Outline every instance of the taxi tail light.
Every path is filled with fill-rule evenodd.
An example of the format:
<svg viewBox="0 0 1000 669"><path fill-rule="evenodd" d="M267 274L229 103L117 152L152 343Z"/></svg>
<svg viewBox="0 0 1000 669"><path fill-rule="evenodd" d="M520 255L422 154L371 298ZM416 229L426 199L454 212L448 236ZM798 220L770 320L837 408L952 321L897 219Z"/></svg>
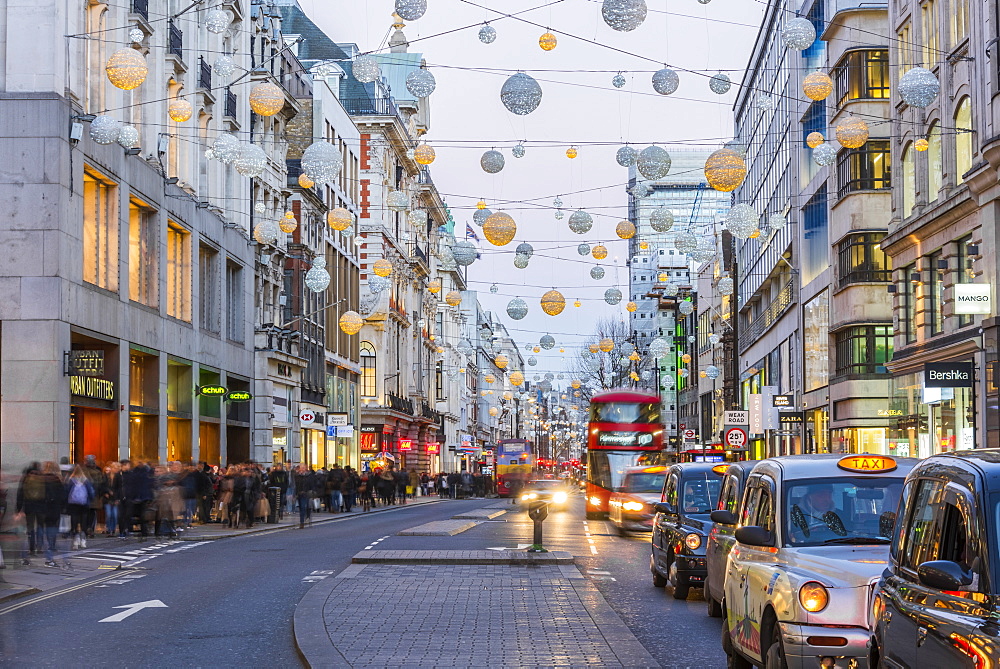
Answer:
<svg viewBox="0 0 1000 669"><path fill-rule="evenodd" d="M821 636L809 636L806 640L809 645L816 646L824 646L829 647L846 646L848 642L846 638L841 637Z"/></svg>

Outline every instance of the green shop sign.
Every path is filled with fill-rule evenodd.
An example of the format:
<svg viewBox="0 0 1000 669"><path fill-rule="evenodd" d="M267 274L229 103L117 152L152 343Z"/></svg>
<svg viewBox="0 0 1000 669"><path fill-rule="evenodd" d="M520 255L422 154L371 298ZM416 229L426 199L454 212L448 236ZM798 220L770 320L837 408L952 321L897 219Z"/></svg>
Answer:
<svg viewBox="0 0 1000 669"><path fill-rule="evenodd" d="M252 400L253 396L249 391L231 391L225 394L225 401L236 402L247 402Z"/></svg>
<svg viewBox="0 0 1000 669"><path fill-rule="evenodd" d="M213 397L221 397L227 395L227 389L225 386L215 385L206 385L202 386L198 386L197 391L198 395Z"/></svg>

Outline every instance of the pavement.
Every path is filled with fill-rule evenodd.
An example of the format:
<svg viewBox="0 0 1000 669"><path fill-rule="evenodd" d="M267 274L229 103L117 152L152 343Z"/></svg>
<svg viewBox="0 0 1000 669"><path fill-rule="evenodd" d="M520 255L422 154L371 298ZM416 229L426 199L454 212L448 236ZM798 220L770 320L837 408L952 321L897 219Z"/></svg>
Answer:
<svg viewBox="0 0 1000 669"><path fill-rule="evenodd" d="M44 566L44 555L30 556L27 566L21 561L26 542L23 531L0 533L0 553L3 565L0 569L0 602L28 596L102 576L114 578L115 572L136 567L154 558L181 552L215 540L267 533L298 528L298 513L287 514L277 523L258 523L251 527L230 528L220 523L198 524L179 532L176 539L150 536L145 542L133 536L125 540L100 534L87 541L87 549L67 550L71 541L60 537L57 542L56 568ZM409 499L405 505L377 507L366 513L357 507L349 513L332 514L321 512L313 512L311 525L319 525L353 516L371 515L390 510L441 502L435 495Z"/></svg>
<svg viewBox="0 0 1000 669"><path fill-rule="evenodd" d="M295 643L303 659L311 667L467 667L507 666L528 667L660 667L605 599L596 585L579 570L570 551L533 553L518 548L472 547L473 539L446 534L407 533L405 529L395 535L436 541L436 548L404 549L377 549L372 544L354 556L351 566L313 586L296 606L294 617ZM487 517L506 506L494 503L483 507L481 517Z"/></svg>

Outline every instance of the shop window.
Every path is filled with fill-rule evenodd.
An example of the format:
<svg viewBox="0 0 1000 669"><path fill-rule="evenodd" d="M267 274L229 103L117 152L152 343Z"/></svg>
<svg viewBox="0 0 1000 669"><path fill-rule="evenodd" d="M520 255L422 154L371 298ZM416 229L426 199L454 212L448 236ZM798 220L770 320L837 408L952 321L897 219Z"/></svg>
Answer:
<svg viewBox="0 0 1000 669"><path fill-rule="evenodd" d="M118 291L118 232L117 191L116 184L86 167L83 178L83 279L87 282L109 290Z"/></svg>
<svg viewBox="0 0 1000 669"><path fill-rule="evenodd" d="M375 397L377 393L376 375L377 361L375 349L370 342L365 341L360 344L361 380L361 395L364 397Z"/></svg>
<svg viewBox="0 0 1000 669"><path fill-rule="evenodd" d="M143 203L135 199L131 199L129 205L129 299L151 307L158 306L158 255L159 241L155 221L155 212Z"/></svg>
<svg viewBox="0 0 1000 669"><path fill-rule="evenodd" d="M838 156L838 177L839 185L838 196L842 197L853 191L861 191L887 189L891 187L890 150L888 140L869 140L860 148L842 150Z"/></svg>
<svg viewBox="0 0 1000 669"><path fill-rule="evenodd" d="M940 58L937 13L937 4L935 0L926 0L921 4L922 52L922 66L932 69Z"/></svg>
<svg viewBox="0 0 1000 669"><path fill-rule="evenodd" d="M199 252L199 324L201 328L213 333L218 333L220 329L219 290L219 252L213 248L205 245L199 245Z"/></svg>
<svg viewBox="0 0 1000 669"><path fill-rule="evenodd" d="M889 82L888 49L866 49L852 51L846 54L834 70L833 78L835 83L838 108L849 101L861 99L887 99L889 95Z"/></svg>
<svg viewBox="0 0 1000 669"><path fill-rule="evenodd" d="M938 267L943 255L940 250L927 256L929 280L925 294L925 307L929 313L930 334L935 335L942 332L943 320L943 293L944 287L942 274Z"/></svg>
<svg viewBox="0 0 1000 669"><path fill-rule="evenodd" d="M885 364L891 359L893 350L892 341L893 333L891 325L866 325L862 326L853 326L836 333L836 376L855 375L887 374Z"/></svg>
<svg viewBox="0 0 1000 669"><path fill-rule="evenodd" d="M963 98L959 104L955 117L956 134L955 138L956 160L956 183L962 183L964 179L964 174L971 170L972 166L973 147L971 105L969 96Z"/></svg>
<svg viewBox="0 0 1000 669"><path fill-rule="evenodd" d="M953 276L954 283L974 283L975 275L972 265L972 259L969 254L968 249L968 245L972 243L972 237L968 236L956 241L956 256L957 266ZM959 327L963 327L972 324L974 320L973 315L957 315Z"/></svg>
<svg viewBox="0 0 1000 669"><path fill-rule="evenodd" d="M908 218L912 213L915 201L916 193L916 179L914 155L915 151L910 143L902 150L902 176L903 180L902 189L902 219Z"/></svg>
<svg viewBox="0 0 1000 669"><path fill-rule="evenodd" d="M907 343L912 343L916 341L916 289L919 282L919 275L917 275L915 265L910 265L902 269L902 293L901 297L903 304L903 316L901 325ZM917 279L915 283L914 278Z"/></svg>
<svg viewBox="0 0 1000 669"><path fill-rule="evenodd" d="M936 200L942 187L943 179L942 146L942 137L940 124L936 122L931 125L927 135L928 146L927 153L928 192L927 197L929 202Z"/></svg>
<svg viewBox="0 0 1000 669"><path fill-rule="evenodd" d="M175 318L186 321L191 321L191 262L190 231L169 220L167 234L167 314Z"/></svg>
<svg viewBox="0 0 1000 669"><path fill-rule="evenodd" d="M891 282L891 271L889 267L889 260L880 245L885 233L862 233L850 235L840 242L838 250L839 264L839 283L841 287L854 283Z"/></svg>
<svg viewBox="0 0 1000 669"><path fill-rule="evenodd" d="M240 342L244 341L245 334L244 311L244 291L241 265L228 259L226 265L226 329L227 338L233 341Z"/></svg>

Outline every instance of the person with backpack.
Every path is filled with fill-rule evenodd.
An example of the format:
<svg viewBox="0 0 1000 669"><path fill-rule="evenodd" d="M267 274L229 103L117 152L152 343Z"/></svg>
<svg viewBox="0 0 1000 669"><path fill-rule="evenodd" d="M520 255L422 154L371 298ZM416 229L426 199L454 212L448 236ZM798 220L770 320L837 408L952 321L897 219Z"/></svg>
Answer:
<svg viewBox="0 0 1000 669"><path fill-rule="evenodd" d="M43 464L41 477L44 488L44 498L40 504L40 511L46 543L45 550L46 566L53 567L58 566L54 560L57 550L57 539L59 531L60 516L66 503L66 490L63 483L59 465L52 461L48 461Z"/></svg>
<svg viewBox="0 0 1000 669"><path fill-rule="evenodd" d="M28 564L28 556L35 555L40 552L43 541L43 530L44 524L42 515L45 497L45 484L39 462L33 462L24 471L15 499L15 514L24 515L28 543L27 551L23 559L24 564Z"/></svg>
<svg viewBox="0 0 1000 669"><path fill-rule="evenodd" d="M72 538L72 549L86 548L86 532L91 503L95 497L95 491L93 485L82 467L77 465L65 483L66 495L66 507L70 517L70 534Z"/></svg>

